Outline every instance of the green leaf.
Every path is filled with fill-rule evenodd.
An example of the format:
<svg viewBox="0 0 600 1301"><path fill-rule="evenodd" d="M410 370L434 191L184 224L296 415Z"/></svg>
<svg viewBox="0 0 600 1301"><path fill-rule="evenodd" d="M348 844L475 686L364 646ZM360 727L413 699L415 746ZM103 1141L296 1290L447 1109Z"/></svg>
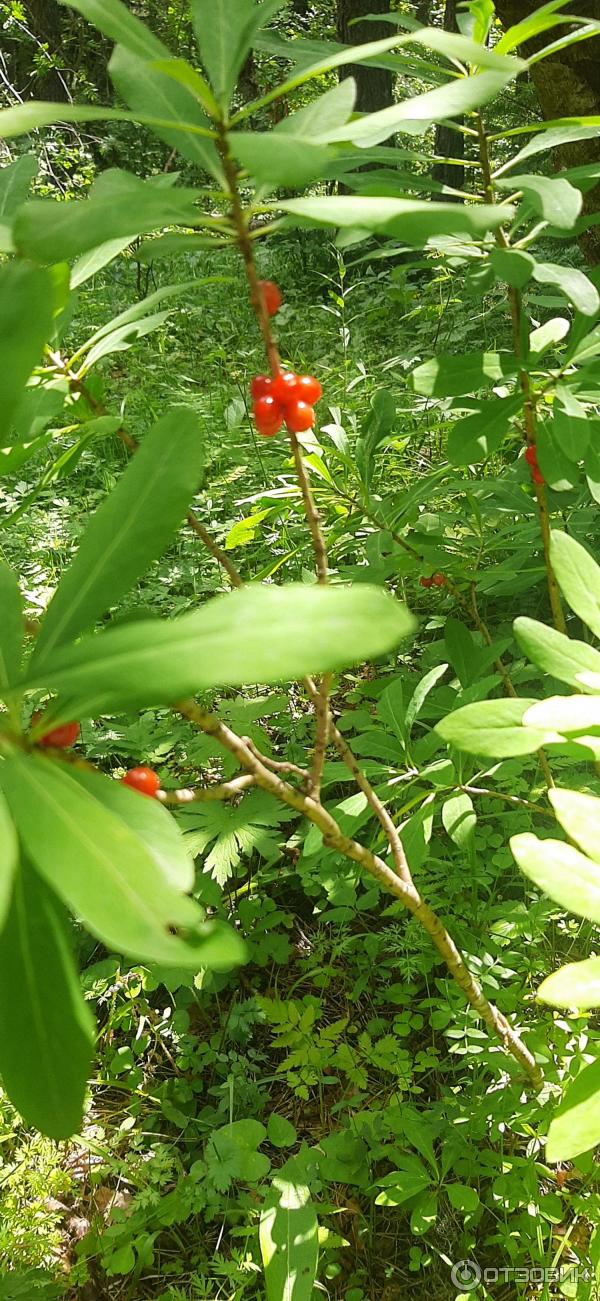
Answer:
<svg viewBox="0 0 600 1301"><path fill-rule="evenodd" d="M36 157L31 154L25 154L0 170L0 222L11 222L18 209L26 200L32 182L38 172L38 163Z"/></svg>
<svg viewBox="0 0 600 1301"><path fill-rule="evenodd" d="M168 53L167 47L159 40L141 20L137 18L121 0L59 0L60 3L79 12L101 32L111 40L122 45L140 58L156 58Z"/></svg>
<svg viewBox="0 0 600 1301"><path fill-rule="evenodd" d="M514 375L516 371L516 363L513 354L493 352L489 353L473 352L456 356L441 354L416 367L411 376L411 381L416 392L426 396L446 397L468 394Z"/></svg>
<svg viewBox="0 0 600 1301"><path fill-rule="evenodd" d="M122 45L117 45L109 64L109 74L117 91L139 121L146 122L157 136L187 160L207 172L220 182L222 177L221 167L215 147L210 138L213 134L210 123L193 92L170 75L160 70L161 59L152 61L139 57Z"/></svg>
<svg viewBox="0 0 600 1301"><path fill-rule="evenodd" d="M298 110L285 116L271 133L271 139L275 136L293 137L327 142L329 132L345 124L353 110L356 97L356 83L354 77L348 76L343 78L336 86L315 98Z"/></svg>
<svg viewBox="0 0 600 1301"><path fill-rule="evenodd" d="M472 859L474 855L474 837L477 818L472 800L467 793L459 793L448 798L442 806L442 823L451 840Z"/></svg>
<svg viewBox="0 0 600 1301"><path fill-rule="evenodd" d="M412 98L407 98L388 108L365 115L347 126L341 127L329 134L329 141L350 142L361 147L367 147L381 143L410 123L410 134L415 134L415 124L423 135L432 123L454 118L480 107L498 95L517 74L520 68L516 65L505 71L485 71L472 76L462 77Z"/></svg>
<svg viewBox="0 0 600 1301"><path fill-rule="evenodd" d="M600 118L598 118L595 125L577 125L578 119L571 119L571 125L546 126L541 133L537 135L505 165L498 170L497 175L503 172L528 158L557 147L562 148L566 145L586 140L596 140L599 135ZM540 124L536 124L524 130L537 130Z"/></svg>
<svg viewBox="0 0 600 1301"><path fill-rule="evenodd" d="M555 12L564 6L569 0L550 0L550 2L537 8L534 13L529 14L517 23L509 27L500 39L496 47L499 53L506 53L520 46L545 31L550 30L560 24L572 20Z"/></svg>
<svg viewBox="0 0 600 1301"><path fill-rule="evenodd" d="M554 839L541 840L528 832L510 838L510 847L517 863L523 873L552 899L568 911L596 922L600 922L600 865L587 857L572 846Z"/></svg>
<svg viewBox="0 0 600 1301"><path fill-rule="evenodd" d="M536 359L549 349L555 347L569 332L571 323L567 318L557 317L551 319L532 331L529 337L529 349Z"/></svg>
<svg viewBox="0 0 600 1301"><path fill-rule="evenodd" d="M511 174L509 178L495 178L495 185L512 193L516 190L520 190L534 211L540 214L545 221L560 229L571 230L581 211L583 199L580 191L562 177L548 177L535 174Z"/></svg>
<svg viewBox="0 0 600 1301"><path fill-rule="evenodd" d="M377 702L377 714L386 727L397 737L404 749L407 739L407 731L405 721L405 713L404 690L401 678L395 678L385 689Z"/></svg>
<svg viewBox="0 0 600 1301"><path fill-rule="evenodd" d="M71 290L84 283L116 258L132 241L130 235L116 239L108 241L80 257L74 264L72 268L70 282Z"/></svg>
<svg viewBox="0 0 600 1301"><path fill-rule="evenodd" d="M321 177L327 166L329 151L326 145L319 144L307 137L279 135L273 131L264 133L252 132L232 132L229 136L230 149L235 157L259 183L282 188L302 187Z"/></svg>
<svg viewBox="0 0 600 1301"><path fill-rule="evenodd" d="M582 460L590 440L590 428L598 428L589 417L587 410L578 400L567 386L558 384L556 388L552 422L554 435L558 444L568 459L576 463Z"/></svg>
<svg viewBox="0 0 600 1301"><path fill-rule="evenodd" d="M17 261L6 264L0 271L0 374L2 378L0 389L0 437L5 438L24 394L25 385L32 371L40 360L43 348L51 332L54 300L52 281L48 273Z"/></svg>
<svg viewBox="0 0 600 1301"><path fill-rule="evenodd" d="M479 655L472 635L461 620L450 617L446 621L444 632L444 642L448 659L458 678L462 687L468 686L476 679L479 666Z"/></svg>
<svg viewBox="0 0 600 1301"><path fill-rule="evenodd" d="M203 448L197 416L189 408L173 408L158 421L122 475L117 485L88 523L75 558L63 576L45 615L31 660L36 669L47 660L55 648L90 627L108 608L113 607L164 550L185 514L191 498L198 489L203 461Z"/></svg>
<svg viewBox="0 0 600 1301"><path fill-rule="evenodd" d="M215 94L224 108L228 105L242 67L257 33L281 7L283 0L265 0L259 5L253 0L191 0L192 20L201 56Z"/></svg>
<svg viewBox="0 0 600 1301"><path fill-rule="evenodd" d="M580 792L555 788L547 792L557 818L567 835L584 853L600 864L600 799Z"/></svg>
<svg viewBox="0 0 600 1301"><path fill-rule="evenodd" d="M593 733L596 728L600 728L600 698L582 695L552 696L538 702L527 711L523 720L525 725L553 729L565 735Z"/></svg>
<svg viewBox="0 0 600 1301"><path fill-rule="evenodd" d="M560 290L572 305L584 315L595 316L600 309L600 296L594 284L583 272L578 269L553 263L540 263L536 262L533 269L533 278L539 283L553 285Z"/></svg>
<svg viewBox="0 0 600 1301"><path fill-rule="evenodd" d="M538 997L543 1001L558 1007L587 1010L600 1006L600 958L593 958L584 961L568 964L554 972L543 981L538 991Z"/></svg>
<svg viewBox="0 0 600 1301"><path fill-rule="evenodd" d="M70 775L98 801L120 818L144 845L157 864L163 877L175 888L184 893L191 892L195 879L195 867L180 826L171 813L156 799L144 798L124 784L92 770L74 768Z"/></svg>
<svg viewBox="0 0 600 1301"><path fill-rule="evenodd" d="M416 685L411 697L407 704L405 712L405 725L408 735L429 694L445 674L448 668L446 662L433 667Z"/></svg>
<svg viewBox="0 0 600 1301"><path fill-rule="evenodd" d="M555 432L554 423L539 420L536 443L539 466L545 481L556 492L572 490L579 478L578 470L563 452Z"/></svg>
<svg viewBox="0 0 600 1301"><path fill-rule="evenodd" d="M593 694L600 691L600 653L584 643L570 638L534 620L524 617L518 617L513 624L516 639L523 652L538 668L584 693Z"/></svg>
<svg viewBox="0 0 600 1301"><path fill-rule="evenodd" d="M165 74L186 88L203 107L210 117L219 118L219 107L209 86L194 67L183 59L175 58L164 58L152 61L153 68Z"/></svg>
<svg viewBox="0 0 600 1301"><path fill-rule="evenodd" d="M17 875L12 903L0 941L0 983L5 993L0 1002L0 1070L7 1093L28 1124L54 1139L66 1139L81 1126L86 1084L91 1065L94 1036L93 1020L81 994L64 913L46 884L25 864Z"/></svg>
<svg viewBox="0 0 600 1301"><path fill-rule="evenodd" d="M549 741L561 741L560 736L545 729L521 726L526 710L536 701L520 699L505 699L484 701L466 705L449 714L437 724L434 730L448 743L465 752L488 757L500 758L533 753Z"/></svg>
<svg viewBox="0 0 600 1301"><path fill-rule="evenodd" d="M469 465L478 463L497 450L511 427L511 420L520 410L523 404L523 395L519 392L506 398L495 397L481 404L480 410L456 422L451 428L448 439L448 458L453 465Z"/></svg>
<svg viewBox="0 0 600 1301"><path fill-rule="evenodd" d="M4 796L0 787L0 928L4 925L5 919L9 909L13 890L14 879L18 864L19 849L16 831Z"/></svg>
<svg viewBox="0 0 600 1301"><path fill-rule="evenodd" d="M22 207L15 222L14 233L16 247L26 256L43 263L67 261L110 240L147 233L163 226L180 223L188 226L201 224L201 217L195 206L196 191L159 187L153 178L145 181L118 169L109 169L93 184L88 199L60 203L50 199L33 200Z"/></svg>
<svg viewBox="0 0 600 1301"><path fill-rule="evenodd" d="M546 1157L549 1162L569 1160L596 1147L600 1139L600 1061L595 1061L582 1069L574 1082L569 1085L550 1125L546 1148Z"/></svg>
<svg viewBox="0 0 600 1301"><path fill-rule="evenodd" d="M531 278L535 264L535 260L532 255L520 250L499 248L491 249L489 257L491 265L497 278L512 287L519 289L523 288Z"/></svg>
<svg viewBox="0 0 600 1301"><path fill-rule="evenodd" d="M407 199L367 197L369 196L319 196L279 201L272 206L287 212L303 223L353 229L397 236L407 243L422 247L434 236L453 234L480 235L497 228L514 215L514 209L503 206L449 204Z"/></svg>
<svg viewBox="0 0 600 1301"><path fill-rule="evenodd" d="M362 583L352 587L318 587L301 584L278 587L253 585L207 602L198 610L171 621L146 621L120 626L69 647L55 650L43 669L33 665L26 686L43 685L81 700L83 693L99 709L112 710L135 704L171 702L207 686L280 682L345 666L385 653L414 630L415 622L405 607L382 591Z"/></svg>
<svg viewBox="0 0 600 1301"><path fill-rule="evenodd" d="M311 1301L318 1266L318 1225L317 1216L300 1164L292 1159L286 1163L273 1179L271 1189L264 1201L260 1217L259 1236L267 1301Z"/></svg>
<svg viewBox="0 0 600 1301"><path fill-rule="evenodd" d="M202 914L195 902L174 888L142 841L122 820L84 789L63 766L39 755L9 757L2 766L2 785L26 850L41 874L96 937L108 946L142 960L195 970L205 967L227 969L244 959L243 944L229 927L202 921ZM187 931L187 939L174 932Z"/></svg>
<svg viewBox="0 0 600 1301"><path fill-rule="evenodd" d="M270 1143L275 1147L282 1148L293 1146L297 1140L297 1132L293 1124L286 1118L274 1112L271 1112L268 1119L267 1126L267 1136Z"/></svg>
<svg viewBox="0 0 600 1301"><path fill-rule="evenodd" d="M584 546L564 532L553 530L551 534L551 562L562 593L570 607L589 628L596 637L600 638L600 568Z"/></svg>
<svg viewBox="0 0 600 1301"><path fill-rule="evenodd" d="M18 581L14 572L0 560L0 689L16 679L19 675L20 671L24 630L23 619L23 603Z"/></svg>
<svg viewBox="0 0 600 1301"><path fill-rule="evenodd" d="M397 1206L403 1204L428 1188L431 1183L431 1176L429 1172L418 1158L408 1155L403 1162L405 1168L393 1171L377 1181L377 1186L383 1189L375 1198L375 1205Z"/></svg>
<svg viewBox="0 0 600 1301"><path fill-rule="evenodd" d="M26 134L43 127L62 123L98 121L123 122L135 122L150 126L162 138L167 138L162 133L168 130L175 139L175 146L182 153L187 145L192 153L194 141L198 140L204 151L211 149L208 140L213 134L206 119L201 120L198 105L192 96L188 96L188 103L184 104L185 114L181 119L171 121L171 115L164 116L151 112L145 113L142 109L134 112L86 104L67 104L59 102L27 101L12 108L0 111L0 138L8 139ZM145 102L150 102L150 95L144 95ZM208 158L203 151L202 157L206 163ZM128 65L129 74L133 74L133 68ZM159 95L158 102L162 102L164 95ZM140 87L140 101L144 93ZM192 115L191 121L187 116L189 111ZM194 150L194 161L198 160Z"/></svg>
<svg viewBox="0 0 600 1301"><path fill-rule="evenodd" d="M465 1214L471 1214L475 1212L480 1204L480 1200L477 1190L467 1185L456 1183L444 1185L445 1190L451 1205L454 1209L458 1210Z"/></svg>

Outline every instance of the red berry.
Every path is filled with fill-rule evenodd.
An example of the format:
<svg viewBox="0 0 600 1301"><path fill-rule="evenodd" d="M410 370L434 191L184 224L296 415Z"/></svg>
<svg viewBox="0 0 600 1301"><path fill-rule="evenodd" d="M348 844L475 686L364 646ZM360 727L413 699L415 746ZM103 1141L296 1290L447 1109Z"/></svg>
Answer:
<svg viewBox="0 0 600 1301"><path fill-rule="evenodd" d="M433 575L431 581L434 586L440 587L444 586L446 582L446 578L443 574L438 572Z"/></svg>
<svg viewBox="0 0 600 1301"><path fill-rule="evenodd" d="M425 588L431 587L433 583L433 579L422 576L419 580L421 586Z"/></svg>
<svg viewBox="0 0 600 1301"><path fill-rule="evenodd" d="M160 780L157 774L154 770L147 766L142 765L128 771L121 780L123 784L149 797L155 798L160 788Z"/></svg>
<svg viewBox="0 0 600 1301"><path fill-rule="evenodd" d="M288 431L294 433L299 433L304 432L312 428L315 423L315 414L313 408L306 402L296 400L286 405L284 409L284 418Z"/></svg>
<svg viewBox="0 0 600 1301"><path fill-rule="evenodd" d="M544 477L540 470L535 466L532 470L532 478L534 483L539 484L544 484L545 482Z"/></svg>
<svg viewBox="0 0 600 1301"><path fill-rule="evenodd" d="M537 450L535 444L531 444L527 446L525 453L525 459L531 467L537 467Z"/></svg>
<svg viewBox="0 0 600 1301"><path fill-rule="evenodd" d="M297 399L296 389L298 381L298 377L293 371L280 371L275 377L272 382L272 387L270 391L275 398L283 405Z"/></svg>
<svg viewBox="0 0 600 1301"><path fill-rule="evenodd" d="M260 434L267 437L275 435L281 429L283 422L283 414L279 403L273 396L265 396L260 398L254 403L253 412L257 429Z"/></svg>
<svg viewBox="0 0 600 1301"><path fill-rule="evenodd" d="M38 739L37 744L43 747L69 748L76 742L80 734L80 726L79 722L68 722L50 730ZM42 711L37 711L32 715L31 722L32 726L36 726L42 717Z"/></svg>
<svg viewBox="0 0 600 1301"><path fill-rule="evenodd" d="M253 378L250 388L251 395L254 401L260 398L268 395L272 387L272 382L271 378L263 375L258 375Z"/></svg>
<svg viewBox="0 0 600 1301"><path fill-rule="evenodd" d="M269 280L261 280L258 282L261 291L265 308L268 315L271 316L277 312L282 303L282 297L281 292L277 284Z"/></svg>
<svg viewBox="0 0 600 1301"><path fill-rule="evenodd" d="M308 375L299 375L297 379L294 393L294 397L310 404L317 402L322 396L322 387L319 381L315 377Z"/></svg>

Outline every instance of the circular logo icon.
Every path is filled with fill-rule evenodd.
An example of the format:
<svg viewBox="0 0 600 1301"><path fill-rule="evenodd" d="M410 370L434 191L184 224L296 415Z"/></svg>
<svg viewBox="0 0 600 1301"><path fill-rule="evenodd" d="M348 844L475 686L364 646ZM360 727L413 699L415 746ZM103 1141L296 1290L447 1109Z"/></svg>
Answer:
<svg viewBox="0 0 600 1301"><path fill-rule="evenodd" d="M453 1285L460 1288L464 1292L469 1292L474 1290L480 1281L482 1276L482 1271L478 1264L472 1260L461 1260L454 1265L451 1272L451 1280Z"/></svg>

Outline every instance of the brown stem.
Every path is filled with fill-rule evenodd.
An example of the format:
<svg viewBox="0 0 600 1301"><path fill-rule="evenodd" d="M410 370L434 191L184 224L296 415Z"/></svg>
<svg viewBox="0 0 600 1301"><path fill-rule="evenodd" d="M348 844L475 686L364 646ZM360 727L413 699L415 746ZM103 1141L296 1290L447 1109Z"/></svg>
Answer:
<svg viewBox="0 0 600 1301"><path fill-rule="evenodd" d="M244 743L241 738L217 718L203 710L192 701L181 703L178 707L182 715L232 753L243 768L253 775L257 785L303 815L321 830L325 843L362 867L386 890L401 901L426 930L445 962L452 976L476 1011L527 1073L534 1087L541 1088L542 1076L533 1056L502 1014L489 1001L467 967L462 956L438 916L421 898L413 884L403 881L384 861L365 846L345 835L335 820L320 802L290 786L275 773L268 770Z"/></svg>
<svg viewBox="0 0 600 1301"><path fill-rule="evenodd" d="M526 440L529 446L535 446L537 421L536 396L531 385L529 374L522 364L522 336L523 318L521 298L517 288L509 287L508 292L512 323L514 352L519 364L519 382L525 398L524 412ZM550 604L555 628L562 633L567 633L560 592L551 561L549 513L545 483L533 483L539 512L540 527ZM477 113L477 124L480 161L484 180L485 198L488 203L495 204L496 200L490 162L487 137L482 117ZM505 231L500 227L496 233L496 240L500 247L505 249L509 247L509 241Z"/></svg>
<svg viewBox="0 0 600 1301"><path fill-rule="evenodd" d="M225 782L206 787L179 789L172 791L160 791L158 797L164 805L180 805L195 802L207 802L222 801L233 798L255 785L255 777L251 774L244 774Z"/></svg>
<svg viewBox="0 0 600 1301"><path fill-rule="evenodd" d="M263 754L254 743L251 738L244 735L241 739L248 748L260 761L260 762L273 771L283 773L289 773L300 777L307 784L310 775L309 771L289 761L279 761Z"/></svg>
<svg viewBox="0 0 600 1301"><path fill-rule="evenodd" d="M315 799L320 799L320 790L330 727L330 713L328 705L328 700L333 678L332 673L324 673L315 695L311 694L315 705L316 723L316 732L315 743L307 788L307 792Z"/></svg>

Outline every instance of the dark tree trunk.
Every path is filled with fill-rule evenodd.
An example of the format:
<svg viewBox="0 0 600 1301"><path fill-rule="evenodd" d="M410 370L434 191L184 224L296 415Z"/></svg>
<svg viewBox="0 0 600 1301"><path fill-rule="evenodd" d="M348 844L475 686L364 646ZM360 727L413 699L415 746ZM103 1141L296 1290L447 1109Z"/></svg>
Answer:
<svg viewBox="0 0 600 1301"><path fill-rule="evenodd" d="M435 131L434 144L435 154L442 158L464 158L464 137L462 133L443 124L438 124ZM432 171L433 179L445 185L460 189L464 183L464 168L444 162L434 164ZM446 0L444 15L444 31L456 31L456 0Z"/></svg>
<svg viewBox="0 0 600 1301"><path fill-rule="evenodd" d="M394 28L385 22L381 23L364 22L351 26L353 20L372 13L390 13L390 0L337 0L337 26L339 39L345 44L358 44L388 37L394 33ZM367 67L363 63L340 68L340 76L354 75L357 85L356 112L369 113L389 107L393 101L393 77L392 72L381 68Z"/></svg>
<svg viewBox="0 0 600 1301"><path fill-rule="evenodd" d="M29 0L27 7L27 24L40 45L46 47L49 58L48 65L40 58L40 69L35 78L33 89L36 97L56 101L67 101L69 97L64 77L59 68L53 67L50 60L56 56L61 63L62 39L62 20L63 12L56 0Z"/></svg>
<svg viewBox="0 0 600 1301"><path fill-rule="evenodd" d="M573 45L533 65L531 75L542 114L547 121L556 118L600 114L600 37L595 37ZM597 161L600 157L600 140L590 139L560 147L552 153L557 170ZM496 9L504 27L511 26L538 7L537 0L496 0ZM579 240L587 257L594 262L600 262L600 226L592 226ZM550 43L566 30L562 26L553 32L548 32L525 45L522 52L526 55ZM588 215L600 214L600 186L596 186L584 196L584 212ZM600 0L580 0L575 9L586 17L600 19Z"/></svg>

